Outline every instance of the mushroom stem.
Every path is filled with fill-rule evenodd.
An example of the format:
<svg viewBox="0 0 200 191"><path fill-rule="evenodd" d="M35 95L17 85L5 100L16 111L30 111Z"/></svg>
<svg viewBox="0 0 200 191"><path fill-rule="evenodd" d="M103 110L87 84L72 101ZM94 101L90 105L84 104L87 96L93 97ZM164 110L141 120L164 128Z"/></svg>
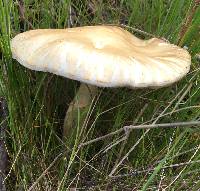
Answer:
<svg viewBox="0 0 200 191"><path fill-rule="evenodd" d="M84 84L85 83L81 83L81 84L76 95L69 105L68 109L66 113L64 121L63 134L63 138L65 139L70 136L71 136L72 130L77 126L78 118L78 112L80 112L81 116L79 124L79 126L82 126L88 110L93 99L97 93L98 92L98 88L96 86Z"/></svg>

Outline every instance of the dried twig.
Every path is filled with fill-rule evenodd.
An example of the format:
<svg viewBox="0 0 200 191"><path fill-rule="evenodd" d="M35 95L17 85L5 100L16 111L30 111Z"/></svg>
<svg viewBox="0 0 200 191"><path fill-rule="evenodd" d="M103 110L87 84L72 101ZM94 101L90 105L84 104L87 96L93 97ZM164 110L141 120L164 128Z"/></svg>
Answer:
<svg viewBox="0 0 200 191"><path fill-rule="evenodd" d="M144 31L137 28L133 27L123 24L106 24L109 26L117 26L125 28L131 29L131 30L141 34L155 38L156 38L156 36L150 33ZM101 22L100 24L102 24Z"/></svg>
<svg viewBox="0 0 200 191"><path fill-rule="evenodd" d="M18 2L18 6L20 19L22 22L26 22L28 25L30 29L34 29L33 25L27 20L25 16L25 12L24 1L23 0L19 0Z"/></svg>
<svg viewBox="0 0 200 191"><path fill-rule="evenodd" d="M60 153L53 161L48 167L49 168L46 168L43 172L37 179L33 184L28 190L29 191L33 190L34 188L38 183L45 175L48 171L55 163L59 158L61 156L62 156L63 153Z"/></svg>
<svg viewBox="0 0 200 191"><path fill-rule="evenodd" d="M173 112L178 108L179 104L183 101L186 96L187 96L188 92L190 92L191 88L193 87L193 83L191 81L188 85L188 86L181 96L177 101L174 108L173 108L172 112Z"/></svg>
<svg viewBox="0 0 200 191"><path fill-rule="evenodd" d="M107 151L111 149L112 149L112 148L122 142L123 142L122 146L122 148L124 148L125 142L124 141L128 140L127 139L127 136L123 136L123 137L118 139L118 140L111 144L106 148L105 149L103 153L109 152ZM121 149L119 152L119 155L121 155L121 151L120 153Z"/></svg>
<svg viewBox="0 0 200 191"><path fill-rule="evenodd" d="M193 126L200 125L200 121L190 121L188 122L181 122L171 123L155 124L145 125L133 126L135 125L125 126L122 128L126 129L146 129L161 128L167 128L180 127Z"/></svg>
<svg viewBox="0 0 200 191"><path fill-rule="evenodd" d="M169 128L180 127L193 126L200 125L200 121L191 121L187 122L183 122L169 123L158 124L142 125L136 125L124 126L124 127L119 129L115 131L105 135L91 140L80 144L79 147L82 147L93 143L98 141L103 140L109 137L111 137L124 131L125 132L127 132L127 130L140 129L146 129L163 128Z"/></svg>
<svg viewBox="0 0 200 191"><path fill-rule="evenodd" d="M2 123L1 121L0 130L0 189L1 191L5 191L6 189L5 183L3 181L7 167L8 159L5 143L6 139L7 121L8 114L6 100L4 98L0 98L0 112Z"/></svg>
<svg viewBox="0 0 200 191"><path fill-rule="evenodd" d="M93 143L98 141L103 140L109 137L111 137L117 134L122 132L124 129L122 128L118 130L105 135L92 140L85 142L80 144L79 147L82 147Z"/></svg>
<svg viewBox="0 0 200 191"><path fill-rule="evenodd" d="M169 187L174 184L176 181L181 175L186 168L186 165L173 180L165 189L166 190L167 188L171 188ZM199 145L196 150L187 163L196 162L191 160L196 156L196 155L198 152L200 148L200 145Z"/></svg>
<svg viewBox="0 0 200 191"><path fill-rule="evenodd" d="M113 179L121 178L129 176L136 176L141 174L151 172L149 171L153 171L156 169L154 168L148 168L150 169L139 170L135 170L129 173L125 174L118 175L114 176L110 176L110 178L115 178ZM180 163L170 165L162 167L161 169L177 168L178 167L185 166L197 163L200 163L200 160L196 160L198 161L191 161Z"/></svg>
<svg viewBox="0 0 200 191"><path fill-rule="evenodd" d="M147 130L146 130L142 136L138 140L131 148L123 158L122 158L120 162L116 165L115 166L109 175L110 178L115 172L118 168L129 155L135 148L145 136L150 130L150 129L155 128L160 128L173 127L177 127L177 126L181 127L193 125L200 125L200 121L192 121L190 122L182 122L172 123L158 124L144 125L136 126L132 125L128 126L124 126L124 128L125 132L135 129L149 129Z"/></svg>
<svg viewBox="0 0 200 191"><path fill-rule="evenodd" d="M113 177L112 176L115 172L117 169L129 155L136 147L145 136L150 130L149 128L148 130L146 130L143 134L138 140L131 148L127 153L120 161L117 165L114 166L116 167L114 167L109 175L109 177Z"/></svg>
<svg viewBox="0 0 200 191"><path fill-rule="evenodd" d="M9 178L14 167L21 152L22 146L20 146L19 151L18 151L14 160L8 173L4 179L3 182L3 185L8 178Z"/></svg>
<svg viewBox="0 0 200 191"><path fill-rule="evenodd" d="M144 31L134 27L129 26L124 24L120 24L121 27L129 28L130 29L141 34L155 38L156 38L156 35L154 35L150 33Z"/></svg>

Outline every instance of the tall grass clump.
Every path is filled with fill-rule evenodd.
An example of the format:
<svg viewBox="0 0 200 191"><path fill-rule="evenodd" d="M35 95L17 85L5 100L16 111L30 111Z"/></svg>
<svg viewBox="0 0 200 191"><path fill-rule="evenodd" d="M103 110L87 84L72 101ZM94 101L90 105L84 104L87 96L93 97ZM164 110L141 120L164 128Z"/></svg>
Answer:
<svg viewBox="0 0 200 191"><path fill-rule="evenodd" d="M199 128L186 127L182 128L178 127L174 128L143 130L139 129L126 133L120 132L106 138L81 147L80 144L116 131L126 125L133 125L195 121L200 119L200 77L199 73L200 61L199 57L200 49L200 0L194 0L143 0L123 0L119 1L113 0L78 0L74 1L66 0L59 1L39 0L0 0L0 96L6 100L8 109L6 136L5 144L8 157L7 169L4 175L4 181L7 190L65 190L76 188L84 190L200 190L200 135ZM137 90L132 90L125 88L101 89L90 107L85 120L84 127L77 125L68 140L64 141L62 137L62 130L65 113L68 105L74 96L78 86L78 82L62 78L52 74L32 71L25 68L12 58L10 47L10 40L17 34L31 29L46 28L63 28L99 24L111 24L124 26L139 38L147 39L153 36L165 39L189 50L192 57L192 63L191 70L186 77L176 84L161 89ZM77 112L77 119L81 118L81 113Z"/></svg>

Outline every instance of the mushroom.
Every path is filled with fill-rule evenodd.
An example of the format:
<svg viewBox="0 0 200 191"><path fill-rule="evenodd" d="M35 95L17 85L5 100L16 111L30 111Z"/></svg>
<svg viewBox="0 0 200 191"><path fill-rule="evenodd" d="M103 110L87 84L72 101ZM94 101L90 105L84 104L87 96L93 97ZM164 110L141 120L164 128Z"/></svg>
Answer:
<svg viewBox="0 0 200 191"><path fill-rule="evenodd" d="M129 32L119 27L113 26L87 26L67 29L44 29L32 30L16 35L11 41L12 56L22 65L30 69L40 71L49 72L75 80L80 81L81 85L77 93L76 97L69 106L65 120L65 136L73 124L73 111L77 111L78 108L87 108L93 98L97 92L97 87L128 87L132 88L151 87L161 87L169 85L179 80L187 74L190 68L191 58L187 50L181 48L175 45L166 42L160 39L154 38L147 40L141 40L134 36Z"/></svg>

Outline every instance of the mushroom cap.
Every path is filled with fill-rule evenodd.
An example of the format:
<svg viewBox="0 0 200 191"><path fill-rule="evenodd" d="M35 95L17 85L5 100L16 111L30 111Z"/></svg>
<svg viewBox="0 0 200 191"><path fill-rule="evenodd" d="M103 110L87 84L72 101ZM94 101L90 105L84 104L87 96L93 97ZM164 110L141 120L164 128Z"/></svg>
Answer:
<svg viewBox="0 0 200 191"><path fill-rule="evenodd" d="M98 86L105 87L118 87L125 86L134 88L137 87L159 87L168 85L177 81L187 74L189 72L191 61L191 57L187 51L175 45L166 42L160 39L154 38L147 40L143 40L139 39L127 31L119 27L113 26L84 26L86 27L81 27L65 29L44 29L32 30L16 35L11 41L11 47L13 58L26 67L33 70L49 72L72 79Z"/></svg>

